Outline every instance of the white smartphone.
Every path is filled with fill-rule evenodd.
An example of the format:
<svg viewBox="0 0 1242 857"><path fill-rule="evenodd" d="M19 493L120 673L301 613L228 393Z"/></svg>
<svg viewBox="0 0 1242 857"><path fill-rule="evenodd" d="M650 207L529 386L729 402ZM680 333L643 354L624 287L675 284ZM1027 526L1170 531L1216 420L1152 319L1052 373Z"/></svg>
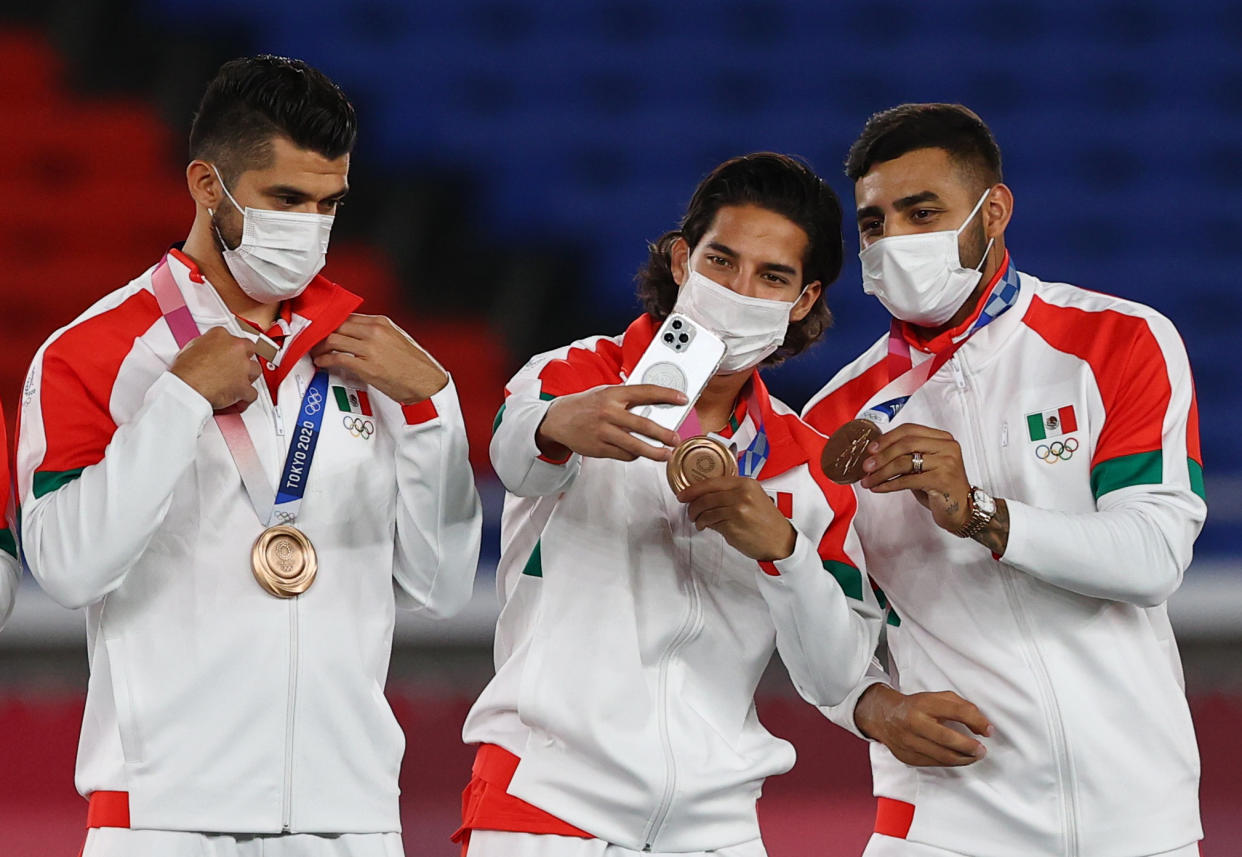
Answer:
<svg viewBox="0 0 1242 857"><path fill-rule="evenodd" d="M725 355L725 344L718 336L684 315L673 312L666 320L626 380L625 385L652 384L679 390L687 396L688 401L686 405L658 404L642 405L633 409L633 413L651 420L663 427L677 431L709 380L716 372ZM634 436L654 445L663 445L635 431Z"/></svg>

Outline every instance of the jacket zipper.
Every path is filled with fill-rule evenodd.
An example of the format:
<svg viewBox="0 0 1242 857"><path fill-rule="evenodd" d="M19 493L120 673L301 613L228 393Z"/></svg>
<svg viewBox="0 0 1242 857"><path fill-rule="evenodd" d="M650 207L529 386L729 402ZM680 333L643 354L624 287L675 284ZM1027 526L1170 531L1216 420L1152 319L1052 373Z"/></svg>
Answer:
<svg viewBox="0 0 1242 857"><path fill-rule="evenodd" d="M1006 596L1016 620L1023 641L1028 651L1028 658L1036 678L1045 715L1051 729L1058 775L1062 808L1062 830L1065 842L1065 857L1078 857L1076 814L1076 793L1059 705L1042 654L1031 630L1030 620L1020 599L1014 572L1002 563L999 569ZM988 464L985 447L980 436L979 421L972 418L967 381L959 357L955 356L949 361L956 386L961 396L967 424L971 427L971 439L985 479L995 490L995 484ZM1007 422L1004 428L1003 443L1007 444Z"/></svg>
<svg viewBox="0 0 1242 857"><path fill-rule="evenodd" d="M282 831L286 833L291 831L294 728L295 722L294 718L297 689L297 675L299 659L299 634L298 595L289 599L290 635L290 649L287 704L283 787L282 792Z"/></svg>
<svg viewBox="0 0 1242 857"><path fill-rule="evenodd" d="M691 565L687 578L689 586L690 603L678 632L661 655L658 682L658 723L666 770L665 788L655 812L649 820L643 836L643 852L650 852L670 810L677 783L677 776L675 760L668 722L668 675L673 657L697 634L701 620L701 599Z"/></svg>
<svg viewBox="0 0 1242 857"><path fill-rule="evenodd" d="M282 792L281 831L287 833L291 831L292 807L292 789L295 716L297 689L297 677L300 655L300 633L298 608L299 596L289 598L289 652ZM259 378L259 396L272 412L274 428L277 435L283 437L285 433L283 419L278 403L272 399L265 380ZM277 444L278 476L281 469L282 449Z"/></svg>

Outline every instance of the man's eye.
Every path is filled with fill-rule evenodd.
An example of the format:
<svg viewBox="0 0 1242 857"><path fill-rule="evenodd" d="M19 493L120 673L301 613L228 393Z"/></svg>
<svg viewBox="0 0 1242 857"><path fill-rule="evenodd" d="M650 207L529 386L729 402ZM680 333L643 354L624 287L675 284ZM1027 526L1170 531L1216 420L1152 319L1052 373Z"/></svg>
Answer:
<svg viewBox="0 0 1242 857"><path fill-rule="evenodd" d="M788 280L784 277L771 272L767 272L762 275L765 280L776 285L788 285Z"/></svg>
<svg viewBox="0 0 1242 857"><path fill-rule="evenodd" d="M925 209L921 209L914 212L914 219L919 220L923 220L927 219L935 213L933 211Z"/></svg>
<svg viewBox="0 0 1242 857"><path fill-rule="evenodd" d="M868 220L860 223L860 231L864 233L870 233L878 230L881 226L881 222L878 220Z"/></svg>
<svg viewBox="0 0 1242 857"><path fill-rule="evenodd" d="M709 254L705 258L710 264L720 266L728 266L730 261L723 257Z"/></svg>

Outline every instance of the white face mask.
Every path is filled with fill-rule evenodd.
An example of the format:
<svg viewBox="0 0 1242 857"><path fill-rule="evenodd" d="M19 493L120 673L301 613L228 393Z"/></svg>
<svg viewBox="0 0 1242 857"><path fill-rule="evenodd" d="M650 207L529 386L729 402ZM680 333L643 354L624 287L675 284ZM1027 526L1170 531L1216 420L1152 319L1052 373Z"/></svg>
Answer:
<svg viewBox="0 0 1242 857"><path fill-rule="evenodd" d="M718 335L726 344L726 354L717 372L731 374L752 369L775 351L784 340L794 302L744 296L713 281L689 267L687 277L680 288L674 310L687 316Z"/></svg>
<svg viewBox="0 0 1242 857"><path fill-rule="evenodd" d="M978 268L964 268L960 261L958 237L981 208L992 188L988 189L958 229L896 236L882 238L860 252L864 293L875 295L894 317L920 326L940 326L956 313L981 278L981 269L993 244L990 240Z"/></svg>
<svg viewBox="0 0 1242 857"><path fill-rule="evenodd" d="M309 213L277 211L247 207L243 210L226 187L217 169L213 166L226 197L243 216L243 229L241 241L235 249L228 249L226 243L221 253L228 268L243 291L254 300L264 303L276 303L299 295L324 265L334 216ZM224 242L217 228L217 236Z"/></svg>

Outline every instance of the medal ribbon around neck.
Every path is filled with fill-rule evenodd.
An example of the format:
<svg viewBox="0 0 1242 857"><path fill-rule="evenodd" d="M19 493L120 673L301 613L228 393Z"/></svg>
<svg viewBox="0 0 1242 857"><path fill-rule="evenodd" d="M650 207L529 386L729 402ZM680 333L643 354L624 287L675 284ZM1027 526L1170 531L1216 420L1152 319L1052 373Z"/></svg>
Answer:
<svg viewBox="0 0 1242 857"><path fill-rule="evenodd" d="M952 345L937 353L917 366L913 366L909 344L901 334L899 322L894 318L890 328L887 363L890 382L874 398L880 402L869 406L857 415L882 427L891 422L912 396L938 372L974 334L1010 309L1016 302L1020 288L1019 273L1010 259L1003 274L985 300L983 310L968 330L953 341Z"/></svg>
<svg viewBox="0 0 1242 857"><path fill-rule="evenodd" d="M770 446L767 438L757 390L753 378L749 383L750 391L747 400L747 415L756 426L756 434L746 449L738 453L739 475L750 478L757 478L770 454ZM684 440L705 434L693 405L678 430L679 436ZM725 441L725 447L732 446Z"/></svg>
<svg viewBox="0 0 1242 857"><path fill-rule="evenodd" d="M302 400L297 426L286 457L279 490L273 491L242 416L236 413L215 414L214 418L237 467L247 494L261 522L266 526L291 523L296 517L305 492L306 483L321 427L328 388L328 374L324 369L315 373ZM186 304L165 257L153 273L154 292L162 314L178 345L182 348L201 333Z"/></svg>

